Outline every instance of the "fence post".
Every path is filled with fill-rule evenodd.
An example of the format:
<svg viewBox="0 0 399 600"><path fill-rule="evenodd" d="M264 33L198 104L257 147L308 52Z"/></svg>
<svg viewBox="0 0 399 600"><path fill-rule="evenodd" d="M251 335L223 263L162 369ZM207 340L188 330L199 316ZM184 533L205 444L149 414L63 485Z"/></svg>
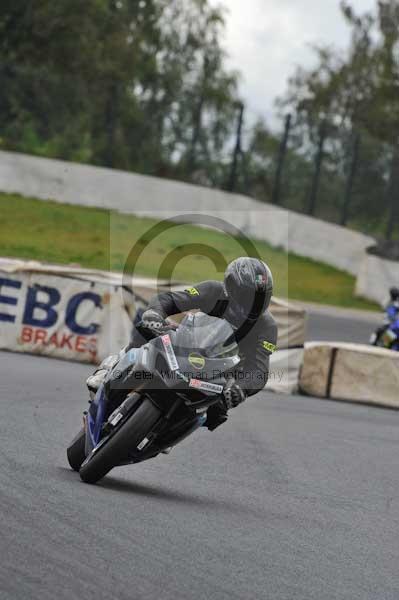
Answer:
<svg viewBox="0 0 399 600"><path fill-rule="evenodd" d="M399 151L398 140L395 145L394 151L392 159L390 179L388 190L389 212L386 233L386 239L391 240L396 223L398 212L397 207L399 187Z"/></svg>
<svg viewBox="0 0 399 600"><path fill-rule="evenodd" d="M277 160L277 165L272 195L272 202L275 204L280 204L281 198L281 181L284 162L286 154L289 135L291 124L291 114L287 114L285 121L285 125L284 134L280 144L279 149Z"/></svg>
<svg viewBox="0 0 399 600"><path fill-rule="evenodd" d="M308 215L314 215L319 185L321 169L323 158L324 144L326 136L326 129L327 131L326 121L322 121L322 122L319 128L319 139L317 151L315 159L315 169L312 181L311 191L310 192L308 204Z"/></svg>
<svg viewBox="0 0 399 600"><path fill-rule="evenodd" d="M240 102L239 107L239 113L237 127L236 138L236 142L233 154L233 158L231 168L228 185L227 186L227 191L232 192L235 190L237 177L237 169L238 155L242 154L241 143L241 135L242 129L244 108L244 104Z"/></svg>
<svg viewBox="0 0 399 600"><path fill-rule="evenodd" d="M353 140L352 152L350 168L347 179L346 184L345 190L344 201L342 210L340 224L345 227L348 219L349 212L349 208L351 199L354 180L357 169L358 163L359 151L360 139L360 135L356 133Z"/></svg>

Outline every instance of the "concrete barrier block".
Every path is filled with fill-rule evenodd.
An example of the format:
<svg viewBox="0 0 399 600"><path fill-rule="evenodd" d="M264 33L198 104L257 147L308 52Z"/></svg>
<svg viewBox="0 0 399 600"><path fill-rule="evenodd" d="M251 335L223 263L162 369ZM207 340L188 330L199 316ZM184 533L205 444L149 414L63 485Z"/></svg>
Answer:
<svg viewBox="0 0 399 600"><path fill-rule="evenodd" d="M309 395L326 398L329 373L333 350L332 346L328 344L311 342L305 344L302 368L300 372L299 385L301 391Z"/></svg>
<svg viewBox="0 0 399 600"><path fill-rule="evenodd" d="M300 376L299 386L301 391L307 394L325 398L367 403L395 408L399 408L399 353L384 349L365 345L338 343L313 342L305 345L304 360Z"/></svg>

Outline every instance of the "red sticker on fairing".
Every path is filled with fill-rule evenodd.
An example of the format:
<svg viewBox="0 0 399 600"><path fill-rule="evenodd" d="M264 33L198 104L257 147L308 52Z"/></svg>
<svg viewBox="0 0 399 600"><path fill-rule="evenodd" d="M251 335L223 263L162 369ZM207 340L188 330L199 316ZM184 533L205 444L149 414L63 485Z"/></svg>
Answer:
<svg viewBox="0 0 399 600"><path fill-rule="evenodd" d="M165 351L168 364L171 371L178 371L179 367L175 353L173 347L169 334L161 336L161 338Z"/></svg>
<svg viewBox="0 0 399 600"><path fill-rule="evenodd" d="M204 381L196 379L190 379L189 386L189 387L201 390L202 391L207 391L219 394L223 391L223 386L209 382Z"/></svg>

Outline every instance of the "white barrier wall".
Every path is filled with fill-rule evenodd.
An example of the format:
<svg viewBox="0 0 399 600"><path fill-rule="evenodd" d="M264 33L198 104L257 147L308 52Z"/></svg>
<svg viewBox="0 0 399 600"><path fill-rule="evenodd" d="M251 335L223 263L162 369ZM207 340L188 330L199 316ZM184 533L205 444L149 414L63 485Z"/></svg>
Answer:
<svg viewBox="0 0 399 600"><path fill-rule="evenodd" d="M215 212L247 235L255 237L300 255L321 261L356 275L366 247L374 243L372 238L345 228L264 203L257 202L241 195L229 194L218 190L115 170L0 151L0 190L40 198L75 204L113 209L129 213L145 213L155 217L174 216L188 211L213 215Z"/></svg>
<svg viewBox="0 0 399 600"><path fill-rule="evenodd" d="M365 253L364 257L361 263L356 285L355 294L360 297L364 297L375 301L383 306L389 301L389 288L393 286L399 287L399 262L381 258L375 255Z"/></svg>
<svg viewBox="0 0 399 600"><path fill-rule="evenodd" d="M305 348L299 383L300 391L313 396L353 402L360 402L374 404L394 408L399 408L399 353L389 350L365 345L334 342L310 342L305 344Z"/></svg>

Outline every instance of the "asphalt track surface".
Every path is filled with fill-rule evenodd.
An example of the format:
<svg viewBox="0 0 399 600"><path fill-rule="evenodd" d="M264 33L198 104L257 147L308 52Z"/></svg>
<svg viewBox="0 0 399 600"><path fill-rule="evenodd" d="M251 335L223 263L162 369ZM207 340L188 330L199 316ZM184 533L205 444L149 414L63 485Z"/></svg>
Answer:
<svg viewBox="0 0 399 600"><path fill-rule="evenodd" d="M330 340L331 341L351 342L367 344L371 334L380 323L384 314L372 313L365 313L358 311L349 311L321 307L318 309L308 310L307 337L309 340L320 341Z"/></svg>
<svg viewBox="0 0 399 600"><path fill-rule="evenodd" d="M97 486L85 485L66 465L65 447L78 428L85 397L83 382L89 370L86 366L48 359L0 352L0 417L1 439L0 472L0 600L110 599L125 600L179 599L364 600L399 599L399 413L387 410L296 396L286 397L264 392L235 411L226 425L212 434L202 429L167 455L137 466L116 469ZM339 321L319 323L312 320L309 327L324 327L323 338L353 326Z"/></svg>

